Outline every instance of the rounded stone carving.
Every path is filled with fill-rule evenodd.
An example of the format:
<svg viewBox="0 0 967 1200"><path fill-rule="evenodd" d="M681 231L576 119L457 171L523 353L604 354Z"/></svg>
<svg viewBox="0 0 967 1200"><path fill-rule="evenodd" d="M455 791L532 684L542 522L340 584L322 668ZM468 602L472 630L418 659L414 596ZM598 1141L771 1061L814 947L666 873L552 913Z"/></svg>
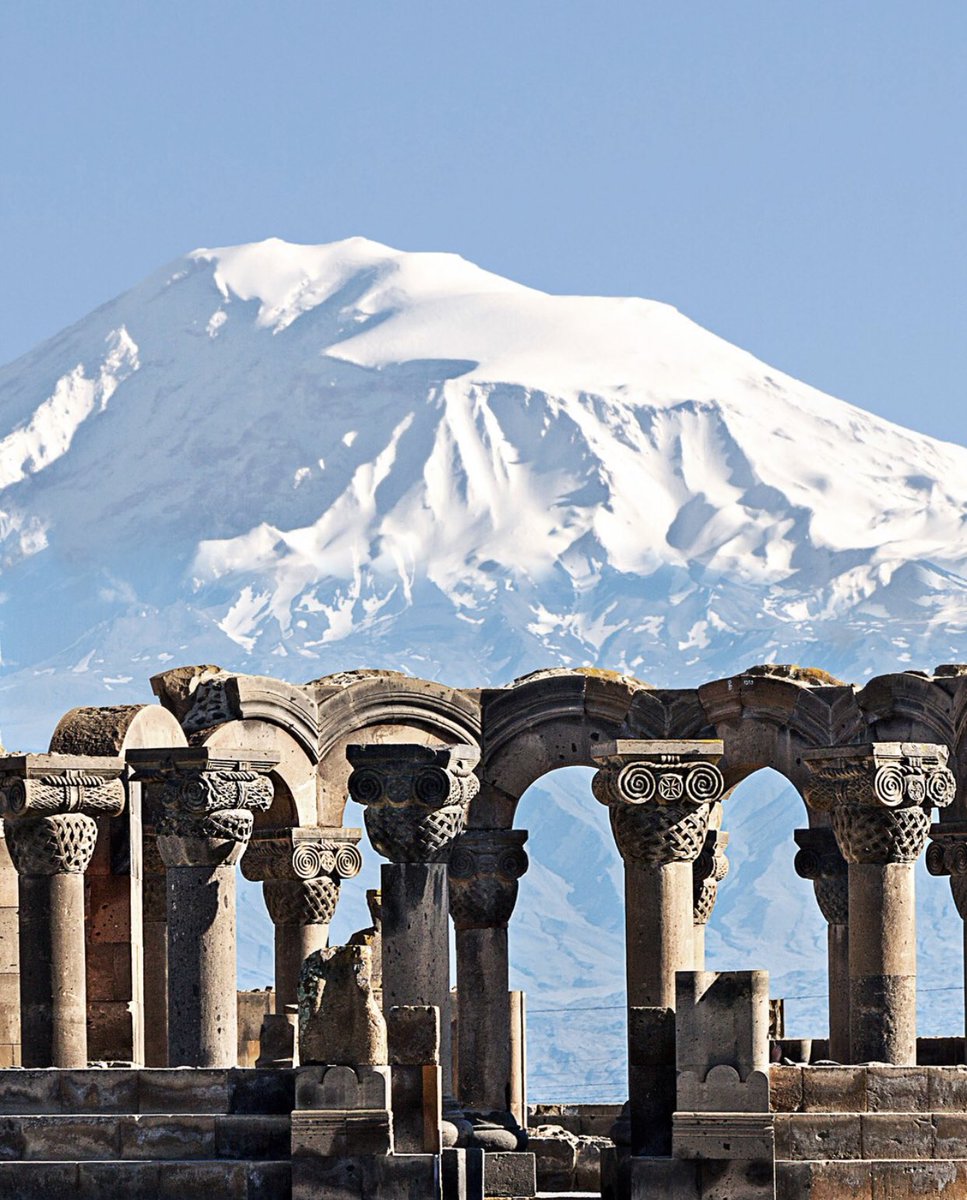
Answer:
<svg viewBox="0 0 967 1200"><path fill-rule="evenodd" d="M611 825L620 854L625 861L647 864L662 864L680 861L693 862L699 855L704 844L710 813L710 805L692 806L650 804L612 804L610 808Z"/></svg>
<svg viewBox="0 0 967 1200"><path fill-rule="evenodd" d="M336 863L336 854L332 849L317 842L301 842L294 847L291 857L291 864L294 874L301 880L311 879L323 874L329 874L334 871Z"/></svg>
<svg viewBox="0 0 967 1200"><path fill-rule="evenodd" d="M263 883L263 893L269 914L275 925L292 925L329 924L333 918L339 894L339 883L328 875L317 878L293 881L281 880L268 880Z"/></svg>
<svg viewBox="0 0 967 1200"><path fill-rule="evenodd" d="M450 910L456 929L506 928L516 904L519 880L526 872L529 860L522 846L522 831L471 831L457 842L450 856L448 867Z"/></svg>
<svg viewBox="0 0 967 1200"><path fill-rule="evenodd" d="M926 843L930 824L929 814L918 806L887 808L854 803L840 803L832 809L832 825L843 856L850 863L902 863L915 861L922 852Z"/></svg>
<svg viewBox="0 0 967 1200"><path fill-rule="evenodd" d="M6 834L11 857L19 875L46 875L83 873L89 864L96 844L97 824L92 817L78 813L67 813L33 819L9 820L6 824Z"/></svg>

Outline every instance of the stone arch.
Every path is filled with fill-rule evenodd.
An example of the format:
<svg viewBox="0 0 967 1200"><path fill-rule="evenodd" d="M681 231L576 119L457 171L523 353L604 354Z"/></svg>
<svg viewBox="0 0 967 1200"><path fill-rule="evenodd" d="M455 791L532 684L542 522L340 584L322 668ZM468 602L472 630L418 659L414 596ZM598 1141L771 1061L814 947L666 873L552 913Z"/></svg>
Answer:
<svg viewBox="0 0 967 1200"><path fill-rule="evenodd" d="M345 754L347 745L354 743L480 744L480 693L456 688L390 671L383 672L361 671L326 677L306 686L315 695L318 708L318 796L320 824L335 825L343 823L350 766Z"/></svg>
<svg viewBox="0 0 967 1200"><path fill-rule="evenodd" d="M521 677L505 688L484 690L480 695L483 744L480 793L471 804L469 823L470 828L511 828L518 800L532 783L551 770L568 766L596 767L594 747L616 739L625 729L632 702L648 685L631 677L590 668L543 670Z"/></svg>
<svg viewBox="0 0 967 1200"><path fill-rule="evenodd" d="M752 668L742 674L701 685L696 691L709 726L725 745L721 767L726 780L727 794L739 783L760 768L769 767L786 777L802 797L806 775L801 756L803 750L858 741L866 728L854 688L817 669L769 664Z"/></svg>

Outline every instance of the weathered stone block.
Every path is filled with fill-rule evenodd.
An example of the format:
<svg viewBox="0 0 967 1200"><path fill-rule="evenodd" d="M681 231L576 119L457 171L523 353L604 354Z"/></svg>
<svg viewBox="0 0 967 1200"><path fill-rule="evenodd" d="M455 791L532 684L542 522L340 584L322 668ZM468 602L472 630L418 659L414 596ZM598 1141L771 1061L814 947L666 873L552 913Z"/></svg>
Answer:
<svg viewBox="0 0 967 1200"><path fill-rule="evenodd" d="M14 1116L1 1116L0 1121L0 1160L18 1160L24 1157L25 1144L23 1135L21 1118Z"/></svg>
<svg viewBox="0 0 967 1200"><path fill-rule="evenodd" d="M873 1200L872 1185L872 1163L860 1161L804 1161L800 1162L780 1161L775 1164L775 1185L777 1200L846 1200Z"/></svg>
<svg viewBox="0 0 967 1200"><path fill-rule="evenodd" d="M180 1068L143 1069L139 1071L139 1111L143 1113L170 1113L177 1112L200 1113L226 1113L229 1109L229 1071L222 1069Z"/></svg>
<svg viewBox="0 0 967 1200"><path fill-rule="evenodd" d="M935 1133L934 1154L937 1159L967 1159L967 1113L941 1113L932 1114Z"/></svg>
<svg viewBox="0 0 967 1200"><path fill-rule="evenodd" d="M801 1067L773 1064L770 1068L770 1108L776 1112L796 1112L802 1110L803 1100L803 1073Z"/></svg>
<svg viewBox="0 0 967 1200"><path fill-rule="evenodd" d="M236 1069L229 1072L230 1111L234 1113L289 1114L295 1106L295 1091L297 1070L291 1069Z"/></svg>
<svg viewBox="0 0 967 1200"><path fill-rule="evenodd" d="M131 1069L103 1069L97 1070L57 1071L59 1087L58 1101L55 1109L67 1113L132 1113L138 1111L139 1097L139 1071Z"/></svg>
<svg viewBox="0 0 967 1200"><path fill-rule="evenodd" d="M338 1065L301 1068L297 1074L295 1088L295 1105L300 1110L373 1110L390 1108L390 1068L385 1066L363 1066L356 1068Z"/></svg>
<svg viewBox="0 0 967 1200"><path fill-rule="evenodd" d="M655 1200L658 1196L664 1200L701 1200L699 1177L699 1165L697 1161L668 1158L654 1158L640 1157L631 1159L628 1165L630 1176L630 1200Z"/></svg>
<svg viewBox="0 0 967 1200"><path fill-rule="evenodd" d="M881 1162L870 1163L872 1178L872 1200L922 1200L926 1197L958 1198L967 1194L967 1165L963 1162Z"/></svg>
<svg viewBox="0 0 967 1200"><path fill-rule="evenodd" d="M117 1116L85 1115L29 1116L23 1117L21 1126L24 1143L23 1155L25 1159L59 1161L93 1159L113 1159L118 1157L120 1146L119 1120Z"/></svg>
<svg viewBox="0 0 967 1200"><path fill-rule="evenodd" d="M277 1200L291 1195L291 1164L286 1156L285 1160L249 1163L247 1168L248 1180L247 1200Z"/></svg>
<svg viewBox="0 0 967 1200"><path fill-rule="evenodd" d="M927 1068L928 1094L928 1110L932 1112L967 1112L967 1066L947 1066Z"/></svg>
<svg viewBox="0 0 967 1200"><path fill-rule="evenodd" d="M441 1200L438 1160L435 1155L395 1155L384 1157L362 1157L346 1156L336 1160L311 1157L293 1159L292 1166L292 1200L369 1200L385 1197L395 1200Z"/></svg>
<svg viewBox="0 0 967 1200"><path fill-rule="evenodd" d="M866 1071L867 1089L867 1111L872 1112L929 1112L928 1081L928 1069L919 1067L869 1066Z"/></svg>
<svg viewBox="0 0 967 1200"><path fill-rule="evenodd" d="M561 1127L550 1125L543 1125L528 1131L528 1149L535 1157L537 1187L541 1191L565 1192L574 1190L574 1180L577 1164L578 1138Z"/></svg>
<svg viewBox="0 0 967 1200"><path fill-rule="evenodd" d="M928 1116L893 1112L868 1114L861 1117L863 1157L869 1159L917 1159L934 1157L935 1129L932 1119Z"/></svg>
<svg viewBox="0 0 967 1200"><path fill-rule="evenodd" d="M774 1169L772 1157L763 1160L707 1161L701 1162L698 1169L702 1200L775 1200Z"/></svg>
<svg viewBox="0 0 967 1200"><path fill-rule="evenodd" d="M176 1116L158 1114L125 1116L120 1119L120 1157L127 1160L211 1158L215 1156L215 1116L184 1114Z"/></svg>
<svg viewBox="0 0 967 1200"><path fill-rule="evenodd" d="M512 1197L517 1198L536 1196L536 1166L534 1154L527 1152L486 1152L484 1158L484 1189L486 1197Z"/></svg>
<svg viewBox="0 0 967 1200"><path fill-rule="evenodd" d="M733 1114L729 1112L707 1113L689 1113L675 1112L673 1124L673 1156L680 1159L731 1160L749 1161L766 1159L772 1162L775 1146L772 1113Z"/></svg>
<svg viewBox="0 0 967 1200"><path fill-rule="evenodd" d="M854 1113L867 1111L866 1068L861 1066L809 1066L802 1068L803 1088L803 1112L841 1112Z"/></svg>
<svg viewBox="0 0 967 1200"><path fill-rule="evenodd" d="M78 1164L73 1162L0 1162L0 1196L9 1197L13 1200L53 1200L62 1197L74 1197L78 1195ZM101 1196L112 1194L101 1192ZM93 1193L87 1192L89 1198Z"/></svg>
<svg viewBox="0 0 967 1200"><path fill-rule="evenodd" d="M601 1165L602 1155L607 1148L613 1145L609 1138L590 1135L578 1135L577 1158L574 1175L574 1187L576 1191L600 1193L602 1172Z"/></svg>
<svg viewBox="0 0 967 1200"><path fill-rule="evenodd" d="M59 1094L61 1073L53 1069L23 1069L0 1072L0 1112L19 1114L56 1112L60 1110Z"/></svg>
<svg viewBox="0 0 967 1200"><path fill-rule="evenodd" d="M435 1006L401 1006L393 1005L387 1013L387 1037L390 1065L413 1066L434 1065L440 1062L440 1017L439 1008Z"/></svg>
<svg viewBox="0 0 967 1200"><path fill-rule="evenodd" d="M299 985L299 1053L301 1064L382 1065L387 1063L386 1025L373 993L372 952L369 946L351 945L316 951L308 957L303 965Z"/></svg>
<svg viewBox="0 0 967 1200"><path fill-rule="evenodd" d="M218 1115L214 1119L216 1157L230 1159L277 1159L286 1157L290 1152L290 1120L287 1116L245 1115L232 1114L226 1116Z"/></svg>
<svg viewBox="0 0 967 1200"><path fill-rule="evenodd" d="M156 1196L168 1200L248 1200L248 1172L246 1164L214 1161L179 1162L171 1161L157 1164L158 1192L134 1190L135 1184L128 1195L147 1198ZM104 1190L91 1193L99 1197L118 1196L118 1192ZM129 1163L126 1168L149 1168L153 1165ZM110 1174L106 1173L105 1182L110 1186ZM145 1170L145 1179L150 1180L150 1172ZM102 1164L108 1168L113 1164Z"/></svg>
<svg viewBox="0 0 967 1200"><path fill-rule="evenodd" d="M313 1111L295 1110L291 1117L291 1153L293 1157L329 1157L390 1154L393 1150L391 1114L387 1110Z"/></svg>
<svg viewBox="0 0 967 1200"><path fill-rule="evenodd" d="M813 1114L774 1114L776 1160L858 1159L863 1158L861 1120L858 1114L817 1113Z"/></svg>

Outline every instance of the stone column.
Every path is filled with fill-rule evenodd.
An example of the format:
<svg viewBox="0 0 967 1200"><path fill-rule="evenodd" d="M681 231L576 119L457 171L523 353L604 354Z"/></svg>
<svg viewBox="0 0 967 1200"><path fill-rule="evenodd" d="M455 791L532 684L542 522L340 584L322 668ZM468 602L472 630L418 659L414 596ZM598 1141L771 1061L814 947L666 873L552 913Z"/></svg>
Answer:
<svg viewBox="0 0 967 1200"><path fill-rule="evenodd" d="M964 948L965 996L967 996L967 819L931 825L929 833L931 843L926 852L926 868L932 876L949 876L952 895L958 912L964 924Z"/></svg>
<svg viewBox="0 0 967 1200"><path fill-rule="evenodd" d="M167 891L166 870L158 849L156 831L146 827L144 835L142 908L144 955L144 972L145 1065L149 1067L165 1067L168 1060L167 1041L168 1019L167 991L168 987L167 954Z"/></svg>
<svg viewBox="0 0 967 1200"><path fill-rule="evenodd" d="M528 835L525 830L468 830L456 840L449 861L450 908L455 928L459 1006L458 1094L464 1107L479 1112L509 1112L511 1083L508 924L517 900L519 882L529 863L523 847Z"/></svg>
<svg viewBox="0 0 967 1200"><path fill-rule="evenodd" d="M275 928L275 970L276 1014L284 1014L286 1005L297 1004L299 974L306 958L313 952L327 947L329 925L333 917L342 880L356 876L362 867L362 857L357 845L361 837L361 830L339 827L305 827L280 832L276 830L254 835L241 861L242 874L249 880L262 881L265 902Z"/></svg>
<svg viewBox="0 0 967 1200"><path fill-rule="evenodd" d="M84 906L84 874L94 851L97 833L96 815L119 815L125 806L122 760L49 754L0 758L0 799L10 853L18 875L22 1062L25 1067L86 1067L88 1059Z"/></svg>
<svg viewBox="0 0 967 1200"><path fill-rule="evenodd" d="M927 843L931 807L949 805L955 794L955 779L947 767L947 749L936 745L882 742L804 752L803 759L808 770L805 798L812 808L830 812L832 827L848 868L850 1059L854 1063L877 1061L900 1065L916 1064L916 944L914 864Z"/></svg>
<svg viewBox="0 0 967 1200"><path fill-rule="evenodd" d="M692 867L694 956L695 970L705 971L705 931L716 901L719 883L727 876L729 865L725 852L729 841L729 833L710 829L706 834L704 847Z"/></svg>
<svg viewBox="0 0 967 1200"><path fill-rule="evenodd" d="M268 810L274 791L267 775L278 759L246 752L203 747L129 751L128 760L161 812L157 833L158 848L167 871L168 992L168 1066L231 1067L237 1062L236 894L235 867L253 831L253 810Z"/></svg>
<svg viewBox="0 0 967 1200"><path fill-rule="evenodd" d="M479 785L473 772L479 757L479 748L467 745L430 747L416 744L348 745L346 754L353 769L348 781L349 797L365 806L365 821L372 845L389 861L381 870L382 922L382 982L384 1013L394 1006L436 1006L440 1011L442 1078L446 1089L452 1077L447 861L455 839L463 832L469 804Z"/></svg>
<svg viewBox="0 0 967 1200"><path fill-rule="evenodd" d="M717 765L723 751L722 741L621 741L600 747L594 758L602 764L591 785L596 798L609 807L612 830L625 866L626 953L629 1053L629 1094L633 1153L670 1154L671 1117L675 1104L674 1014L676 972L694 970L693 865L705 846L712 806L724 793L724 779Z"/></svg>
<svg viewBox="0 0 967 1200"><path fill-rule="evenodd" d="M828 1059L846 1064L849 1060L849 985L848 866L840 851L833 830L828 827L811 827L794 831L795 841L800 848L795 857L794 867L798 875L813 882L816 899L827 924L829 1023Z"/></svg>

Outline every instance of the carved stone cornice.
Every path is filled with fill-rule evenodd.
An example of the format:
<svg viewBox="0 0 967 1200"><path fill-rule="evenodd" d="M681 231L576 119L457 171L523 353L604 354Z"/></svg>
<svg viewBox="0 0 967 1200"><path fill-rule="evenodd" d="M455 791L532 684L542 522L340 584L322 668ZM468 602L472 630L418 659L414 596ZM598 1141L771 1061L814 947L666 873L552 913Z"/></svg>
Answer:
<svg viewBox="0 0 967 1200"><path fill-rule="evenodd" d="M812 827L794 830L794 837L799 849L794 860L794 868L799 877L812 881L816 898L826 922L835 925L848 925L848 865L840 850L832 827Z"/></svg>
<svg viewBox="0 0 967 1200"><path fill-rule="evenodd" d="M124 762L117 758L47 754L0 756L0 811L3 815L11 857L19 875L81 874L86 870L94 850L97 834L96 816L117 816L124 810L125 794L123 779Z"/></svg>
<svg viewBox="0 0 967 1200"><path fill-rule="evenodd" d="M926 867L931 876L949 876L951 890L959 915L967 922L967 820L932 825L929 831L931 843L927 849L925 860Z"/></svg>
<svg viewBox="0 0 967 1200"><path fill-rule="evenodd" d="M946 746L918 743L880 743L857 746L846 746L803 752L803 761L807 771L805 798L813 809L829 812L837 842L846 862L887 864L914 862L926 846L931 808L950 805L956 792L956 780L947 767L948 752Z"/></svg>
<svg viewBox="0 0 967 1200"><path fill-rule="evenodd" d="M252 832L255 811L266 811L271 805L274 792L267 773L278 763L278 756L200 746L159 750L133 750L126 755L135 772L134 778L143 783L150 811L157 814L157 846L166 867L227 865L237 862Z"/></svg>
<svg viewBox="0 0 967 1200"><path fill-rule="evenodd" d="M527 831L518 829L467 830L457 838L451 851L448 866L450 912L457 930L506 927L516 904L519 882L529 866L527 855L523 848L528 836Z"/></svg>
<svg viewBox="0 0 967 1200"><path fill-rule="evenodd" d="M275 925L294 925L327 924L332 920L342 880L356 876L362 867L362 856L357 846L361 836L361 830L342 827L305 827L283 831L275 830L259 834L252 838L241 860L242 873L248 879L263 882L263 893L270 916Z"/></svg>
<svg viewBox="0 0 967 1200"><path fill-rule="evenodd" d="M693 863L693 924L705 926L710 918L717 896L718 885L727 876L729 865L725 852L729 841L729 833L719 830L707 830L704 847Z"/></svg>
<svg viewBox="0 0 967 1200"><path fill-rule="evenodd" d="M474 770L479 758L479 748L466 744L454 746L427 746L415 744L348 745L346 753L353 770L348 779L349 797L365 806L365 821L372 845L392 862L446 862L455 838L464 831L470 801L480 788Z"/></svg>
<svg viewBox="0 0 967 1200"><path fill-rule="evenodd" d="M717 764L724 750L721 740L620 740L597 750L593 757L602 765L591 781L594 796L609 808L612 830L624 862L659 865L675 862L694 862L703 850L712 804L721 799L726 785Z"/></svg>

